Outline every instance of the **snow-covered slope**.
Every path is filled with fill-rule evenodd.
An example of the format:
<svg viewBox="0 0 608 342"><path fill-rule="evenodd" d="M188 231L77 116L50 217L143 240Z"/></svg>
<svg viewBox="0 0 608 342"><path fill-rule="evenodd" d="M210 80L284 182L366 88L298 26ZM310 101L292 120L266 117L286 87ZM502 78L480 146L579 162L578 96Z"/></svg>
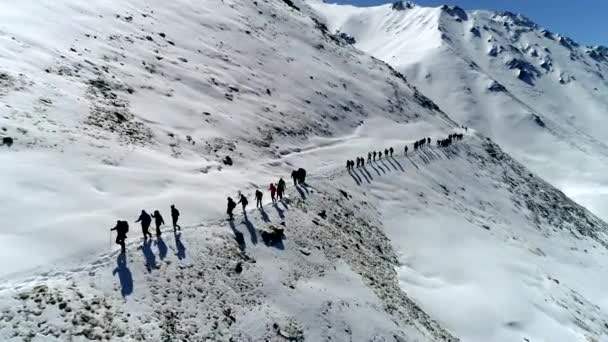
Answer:
<svg viewBox="0 0 608 342"><path fill-rule="evenodd" d="M2 135L14 138L14 145L0 149L2 190L0 217L10 223L2 227L0 258L5 261L0 276L54 261L108 248L108 229L119 217L134 221L142 208L166 212L172 203L182 210L184 223L194 223L223 214L226 196L240 190L249 192L256 185L292 171L279 157L312 146L311 138L350 135L366 118L382 117L397 121L449 127L450 122L443 114L420 106L425 100L384 64L350 47L337 45L309 16L279 1L248 3L213 0L203 2L187 1L142 5L140 1L95 1L84 4L77 0L43 4L35 0L0 5L0 34ZM232 167L220 161L226 156L232 157Z"/></svg>
<svg viewBox="0 0 608 342"><path fill-rule="evenodd" d="M608 226L545 182L532 175L490 141L473 135L447 148L425 148L406 157L402 155L372 163L349 174L336 164L308 180L308 187L290 188L285 201L237 216L233 223L220 220L189 227L178 233L166 231L162 240L131 243L126 254L110 253L72 270L55 271L7 284L0 307L0 337L4 340L90 340L288 341L436 341L461 339L465 341L604 341L608 333L608 299L602 285L608 280L607 260ZM386 129L386 122L373 120L361 137L286 157L289 162L333 163L373 142L396 141L400 137ZM266 234L274 227L285 228L285 238L271 243ZM395 125L396 130L407 130L407 125Z"/></svg>
<svg viewBox="0 0 608 342"><path fill-rule="evenodd" d="M368 8L334 5L312 0L311 4L325 19L331 31L341 31L353 37L357 47L391 64L456 120L489 136L526 165L603 218L608 218L608 146L605 142L608 137L605 127L608 122L608 49L604 47L590 47L582 46L568 38L543 29L523 16L507 12L465 11L457 7L424 8L407 1L398 8L391 4Z"/></svg>
<svg viewBox="0 0 608 342"><path fill-rule="evenodd" d="M303 1L278 0L246 2L225 0L146 2L140 0L43 3L27 0L0 6L1 135L15 140L0 150L3 195L0 214L6 222L1 231L0 340L17 341L287 341L423 341L598 340L607 335L607 300L601 285L607 281L606 224L503 153L498 146L472 130L465 131L388 65L348 45L348 37L335 38ZM289 187L287 199L274 206L266 200L264 210L251 210L231 222L225 221L225 199L242 191L252 200L253 191L286 176L297 166L308 169L308 187ZM168 222L168 206L173 203L182 211L182 232L165 229L162 239L141 240L138 225L132 222L126 254L119 254L108 229L120 218L133 222L141 209L160 209ZM348 174L343 166L346 159L394 146L396 155ZM403 157L403 147L427 136L434 141L456 131L466 135L447 149L433 145ZM285 236L280 241L272 238L271 228L284 228Z"/></svg>

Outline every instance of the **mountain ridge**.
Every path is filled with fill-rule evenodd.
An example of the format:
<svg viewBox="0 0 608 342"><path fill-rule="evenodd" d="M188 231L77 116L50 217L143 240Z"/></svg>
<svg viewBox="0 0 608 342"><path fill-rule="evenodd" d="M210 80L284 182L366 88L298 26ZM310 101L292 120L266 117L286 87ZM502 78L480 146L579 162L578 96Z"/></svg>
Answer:
<svg viewBox="0 0 608 342"><path fill-rule="evenodd" d="M457 121L475 128L496 141L508 152L596 213L605 218L608 211L608 198L604 195L608 180L604 175L608 146L603 142L608 137L601 128L606 121L608 84L608 60L603 47L585 47L568 38L542 28L524 16L508 12L496 12L484 10L465 11L453 6L430 8L410 4L403 6L404 10L395 10L391 4L368 8L325 4L318 1L309 2L325 18L332 30L353 34L357 47L387 62L406 75L409 80L442 108L449 108L449 114Z"/></svg>

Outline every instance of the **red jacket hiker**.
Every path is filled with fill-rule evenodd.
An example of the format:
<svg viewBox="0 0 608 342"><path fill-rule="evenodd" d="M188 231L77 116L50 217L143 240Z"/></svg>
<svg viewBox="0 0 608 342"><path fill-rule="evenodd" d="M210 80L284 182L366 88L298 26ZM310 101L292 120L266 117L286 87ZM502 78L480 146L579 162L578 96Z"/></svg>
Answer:
<svg viewBox="0 0 608 342"><path fill-rule="evenodd" d="M273 183L271 183L269 189L271 193L271 198L274 203L276 201L275 197L277 189Z"/></svg>

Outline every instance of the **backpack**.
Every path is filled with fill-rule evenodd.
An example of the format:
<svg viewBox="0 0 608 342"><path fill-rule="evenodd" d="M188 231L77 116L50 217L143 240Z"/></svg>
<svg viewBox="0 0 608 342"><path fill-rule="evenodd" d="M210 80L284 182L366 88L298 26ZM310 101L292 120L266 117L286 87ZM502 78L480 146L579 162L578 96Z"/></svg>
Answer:
<svg viewBox="0 0 608 342"><path fill-rule="evenodd" d="M129 230L129 226L127 221L119 221L118 224L118 230L117 228L118 233L120 233L126 235L126 232L127 234Z"/></svg>

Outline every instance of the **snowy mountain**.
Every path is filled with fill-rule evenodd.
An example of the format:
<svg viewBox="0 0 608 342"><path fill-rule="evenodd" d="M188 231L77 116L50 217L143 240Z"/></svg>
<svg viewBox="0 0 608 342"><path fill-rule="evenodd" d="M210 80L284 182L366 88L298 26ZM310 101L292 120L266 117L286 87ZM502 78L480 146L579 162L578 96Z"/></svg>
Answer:
<svg viewBox="0 0 608 342"><path fill-rule="evenodd" d="M1 230L0 341L423 341L604 340L608 333L608 299L602 287L607 278L608 225L507 155L496 143L471 129L463 129L389 65L353 47L348 35L333 35L306 2L283 0L245 2L225 0L145 2L139 0L43 3L29 0L0 5L0 66L1 134L6 144L0 149L2 189L0 212L6 223ZM161 211L168 222L170 203L181 209L180 232L165 225L162 238L141 239L136 219L141 209ZM253 209L253 192L281 178L289 182L286 199L274 205L265 194L263 209ZM394 146L396 154L347 173L345 160ZM239 190L251 199L249 207L232 221L225 221L226 196L236 197ZM119 218L131 223L126 254L120 253L109 230ZM308 170L307 186L292 186L289 173L300 166ZM455 132L464 136L447 147L438 147L435 142ZM413 152L412 144L425 136L433 142Z"/></svg>
<svg viewBox="0 0 608 342"><path fill-rule="evenodd" d="M421 7L411 2L398 2L377 7L363 8L326 4L315 0L309 3L322 15L330 30L353 38L356 47L392 65L457 121L474 128L496 141L511 154L579 202L603 218L608 219L608 198L607 145L608 131L604 128L608 122L608 48L582 46L569 38L542 28L524 16L508 12L466 11L454 6L445 6L434 8Z"/></svg>

